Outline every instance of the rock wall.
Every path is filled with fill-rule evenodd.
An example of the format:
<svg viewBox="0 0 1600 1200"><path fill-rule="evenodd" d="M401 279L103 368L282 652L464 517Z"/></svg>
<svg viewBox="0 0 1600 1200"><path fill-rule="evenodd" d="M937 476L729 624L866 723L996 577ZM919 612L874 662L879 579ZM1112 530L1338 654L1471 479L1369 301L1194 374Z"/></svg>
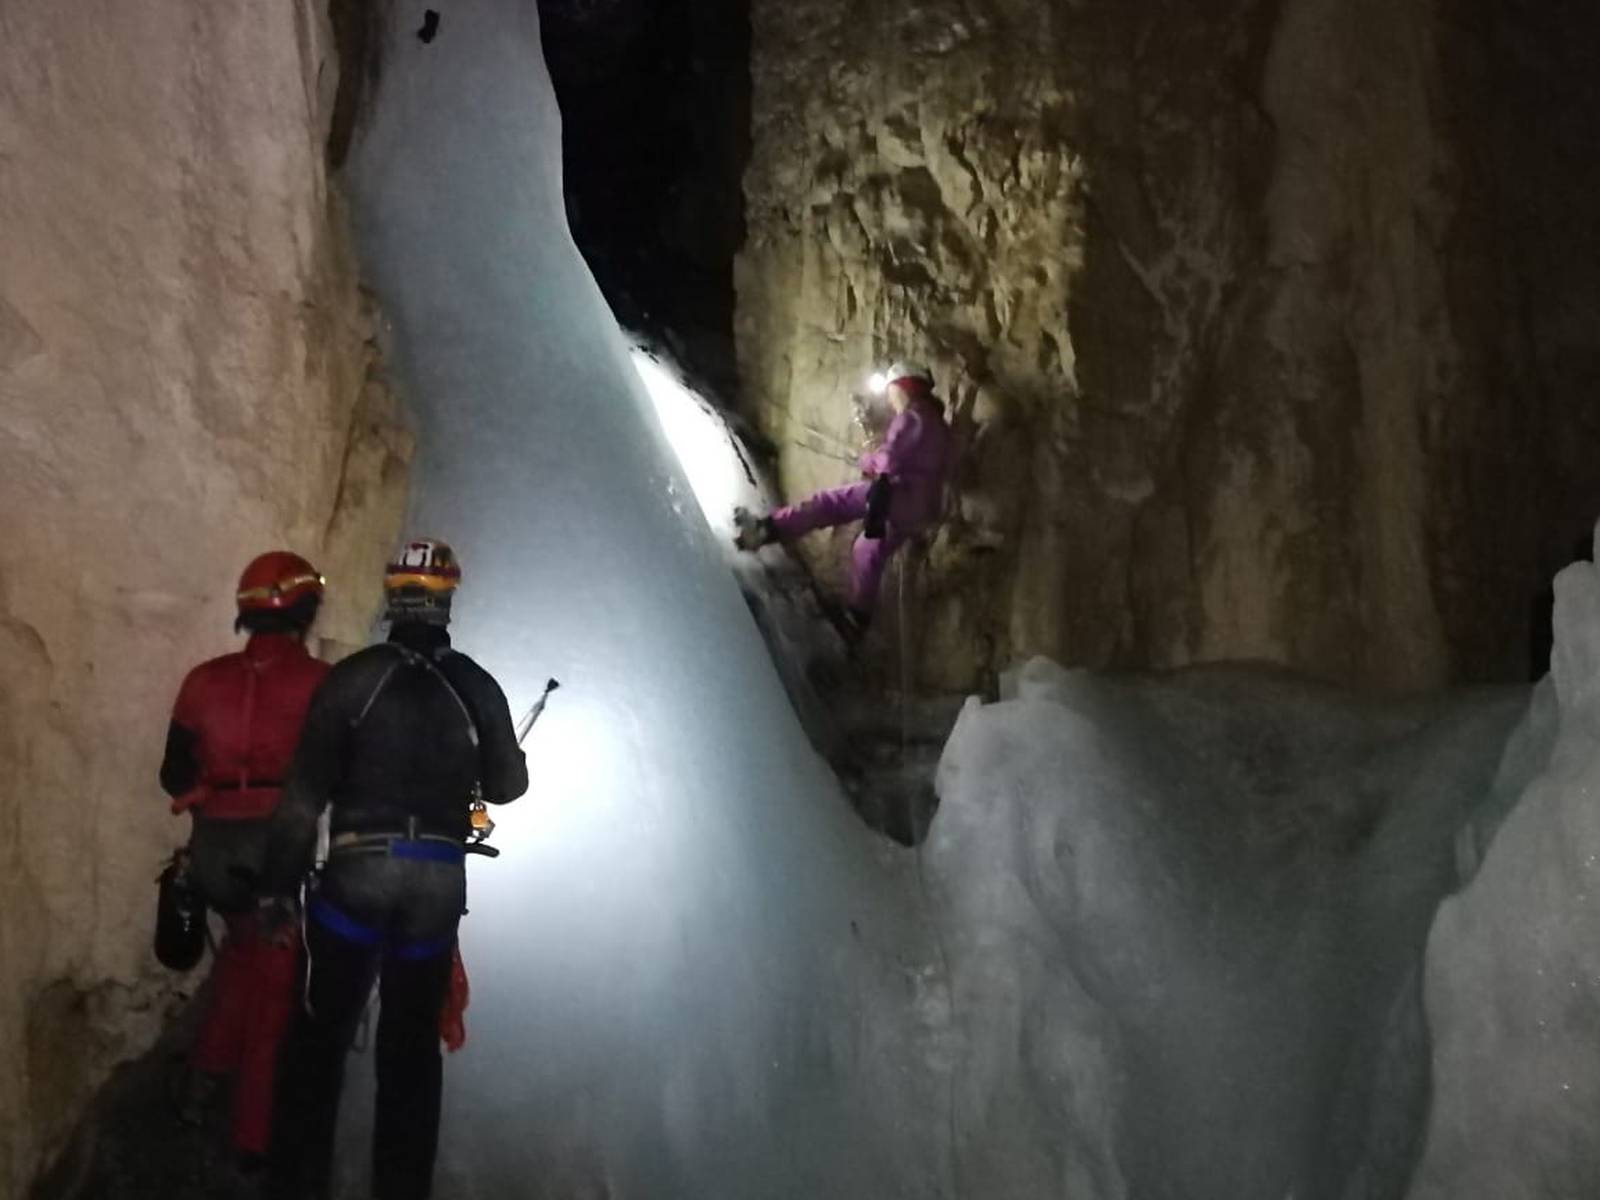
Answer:
<svg viewBox="0 0 1600 1200"><path fill-rule="evenodd" d="M753 0L753 153L745 182L749 236L736 268L742 402L778 446L783 487L791 496L850 477L851 397L876 362L905 353L931 359L967 442L947 524L909 587L925 683L970 687L998 665L1040 652L1073 664L1162 667L1218 659L1264 659L1354 684L1400 690L1523 673L1531 598L1600 504L1600 467L1576 448L1593 444L1600 337L1600 257L1581 209L1594 194L1596 115L1596 13L1565 2L1556 14L1508 0L1436 8L1430 0L1154 0L1043 5L1030 0ZM837 571L844 537L807 547L825 577Z"/></svg>
<svg viewBox="0 0 1600 1200"><path fill-rule="evenodd" d="M169 705L188 665L231 648L231 586L250 555L280 543L308 553L331 579L322 633L342 643L363 640L382 557L398 528L411 443L385 384L337 199L325 178L324 141L337 73L322 7L305 0L282 4L9 0L0 26L0 472L0 510L10 515L0 581L0 987L0 1195L17 1195L113 1062L143 1047L192 981L162 974L147 949L159 862L187 830L169 815L155 779Z"/></svg>

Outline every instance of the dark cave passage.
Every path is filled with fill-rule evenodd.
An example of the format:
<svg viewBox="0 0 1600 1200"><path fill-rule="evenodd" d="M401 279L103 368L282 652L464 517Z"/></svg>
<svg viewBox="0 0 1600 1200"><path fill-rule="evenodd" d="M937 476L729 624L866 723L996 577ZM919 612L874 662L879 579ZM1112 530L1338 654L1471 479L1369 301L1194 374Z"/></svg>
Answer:
<svg viewBox="0 0 1600 1200"><path fill-rule="evenodd" d="M665 343L684 366L725 397L735 388L733 259L744 239L742 175L749 156L750 22L747 0L542 0L539 6L544 52L563 117L563 168L567 213L576 241L622 326Z"/></svg>

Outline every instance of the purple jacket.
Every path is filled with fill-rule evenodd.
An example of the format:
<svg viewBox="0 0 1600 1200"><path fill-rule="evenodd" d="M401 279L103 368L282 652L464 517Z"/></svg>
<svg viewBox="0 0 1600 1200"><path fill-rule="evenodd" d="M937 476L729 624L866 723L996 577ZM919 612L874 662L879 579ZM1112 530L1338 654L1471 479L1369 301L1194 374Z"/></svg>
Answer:
<svg viewBox="0 0 1600 1200"><path fill-rule="evenodd" d="M951 445L951 429L945 421L943 403L931 395L914 398L893 420L881 446L860 456L860 467L867 475L888 475L893 482L889 518L893 524L910 533L938 520L942 513L943 492Z"/></svg>

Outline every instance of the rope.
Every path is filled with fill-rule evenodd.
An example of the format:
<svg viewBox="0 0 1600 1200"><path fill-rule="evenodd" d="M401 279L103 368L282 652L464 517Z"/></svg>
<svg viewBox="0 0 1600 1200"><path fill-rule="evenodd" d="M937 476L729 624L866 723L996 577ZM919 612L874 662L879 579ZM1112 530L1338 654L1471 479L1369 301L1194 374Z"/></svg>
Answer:
<svg viewBox="0 0 1600 1200"><path fill-rule="evenodd" d="M301 940L306 957L306 961L303 982L302 1006L307 1018L314 1018L315 1014L311 1000L311 985L313 962L309 937L307 912L309 896L307 882L302 880L299 891L299 907Z"/></svg>
<svg viewBox="0 0 1600 1200"><path fill-rule="evenodd" d="M899 754L903 777L910 739L909 722L909 703L911 668L911 643L907 580L907 560L918 551L914 541L901 556L897 565L898 617L899 631L900 737Z"/></svg>
<svg viewBox="0 0 1600 1200"><path fill-rule="evenodd" d="M918 543L912 543L896 564L898 593L900 702L899 793L913 838L912 846L919 890L932 927L949 998L951 1021L956 1020L953 970L944 932L937 918L932 891L929 886L924 866L923 841L910 826L913 798L906 765L910 739L910 720L909 709L912 643L907 580L907 559L920 548ZM952 1184L957 1198L965 1195L960 1165L958 1107L958 1063L952 1063L947 1102L947 1142Z"/></svg>

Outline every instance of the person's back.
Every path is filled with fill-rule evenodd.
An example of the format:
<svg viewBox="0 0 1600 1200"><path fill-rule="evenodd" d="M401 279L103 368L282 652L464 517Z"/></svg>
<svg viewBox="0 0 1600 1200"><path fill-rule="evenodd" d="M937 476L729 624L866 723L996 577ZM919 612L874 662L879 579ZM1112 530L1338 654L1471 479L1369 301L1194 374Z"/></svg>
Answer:
<svg viewBox="0 0 1600 1200"><path fill-rule="evenodd" d="M279 890L288 890L309 865L318 815L331 805L329 858L306 909L307 1005L287 1048L273 1147L269 1195L281 1198L321 1195L330 1177L343 1062L375 974L381 986L376 1068L381 1087L374 1131L374 1187L385 1200L428 1196L437 1142L441 1070L438 1030L460 915L465 909L464 849L474 797L505 803L527 790L527 771L501 688L476 662L452 649L445 624L459 570L443 543L412 543L386 576L392 627L389 643L361 651L334 668L313 700L276 822L268 875Z"/></svg>
<svg viewBox="0 0 1600 1200"><path fill-rule="evenodd" d="M256 1160L267 1151L277 1048L292 1007L295 948L290 939L264 936L257 914L258 889L269 829L311 699L329 667L308 654L303 644L320 602L324 582L307 561L285 550L259 556L245 569L237 589L238 627L251 633L244 650L205 661L187 673L172 712L159 780L178 811L194 817L187 853L188 874L208 907L225 918L226 934L214 964L204 1012L191 1054L191 1074L179 1109L182 1119L199 1122L210 1091L221 1075L235 1074L232 1132L235 1149L247 1160Z"/></svg>
<svg viewBox="0 0 1600 1200"><path fill-rule="evenodd" d="M175 811L190 810L212 820L243 820L270 816L277 805L311 697L327 673L328 665L310 656L298 634L275 632L252 634L242 650L205 661L188 672L175 704L161 776L164 789L173 797Z"/></svg>
<svg viewBox="0 0 1600 1200"><path fill-rule="evenodd" d="M512 755L504 747L473 744L475 736L493 740L497 730L483 717L506 705L497 683L472 658L452 648L447 631L440 627L406 622L395 626L387 643L366 648L335 666L326 686L325 705L350 723L348 737L308 742L301 769L317 773L318 786L327 788L333 834L392 829L415 817L428 832L464 839L469 830L465 800L480 782L495 803L511 798L519 781L503 776ZM501 774L485 778L485 768L497 769Z"/></svg>
<svg viewBox="0 0 1600 1200"><path fill-rule="evenodd" d="M889 519L907 533L916 533L940 518L953 434L945 418L943 403L930 392L915 392L891 424L882 447L871 458L877 473L888 476L891 484Z"/></svg>

